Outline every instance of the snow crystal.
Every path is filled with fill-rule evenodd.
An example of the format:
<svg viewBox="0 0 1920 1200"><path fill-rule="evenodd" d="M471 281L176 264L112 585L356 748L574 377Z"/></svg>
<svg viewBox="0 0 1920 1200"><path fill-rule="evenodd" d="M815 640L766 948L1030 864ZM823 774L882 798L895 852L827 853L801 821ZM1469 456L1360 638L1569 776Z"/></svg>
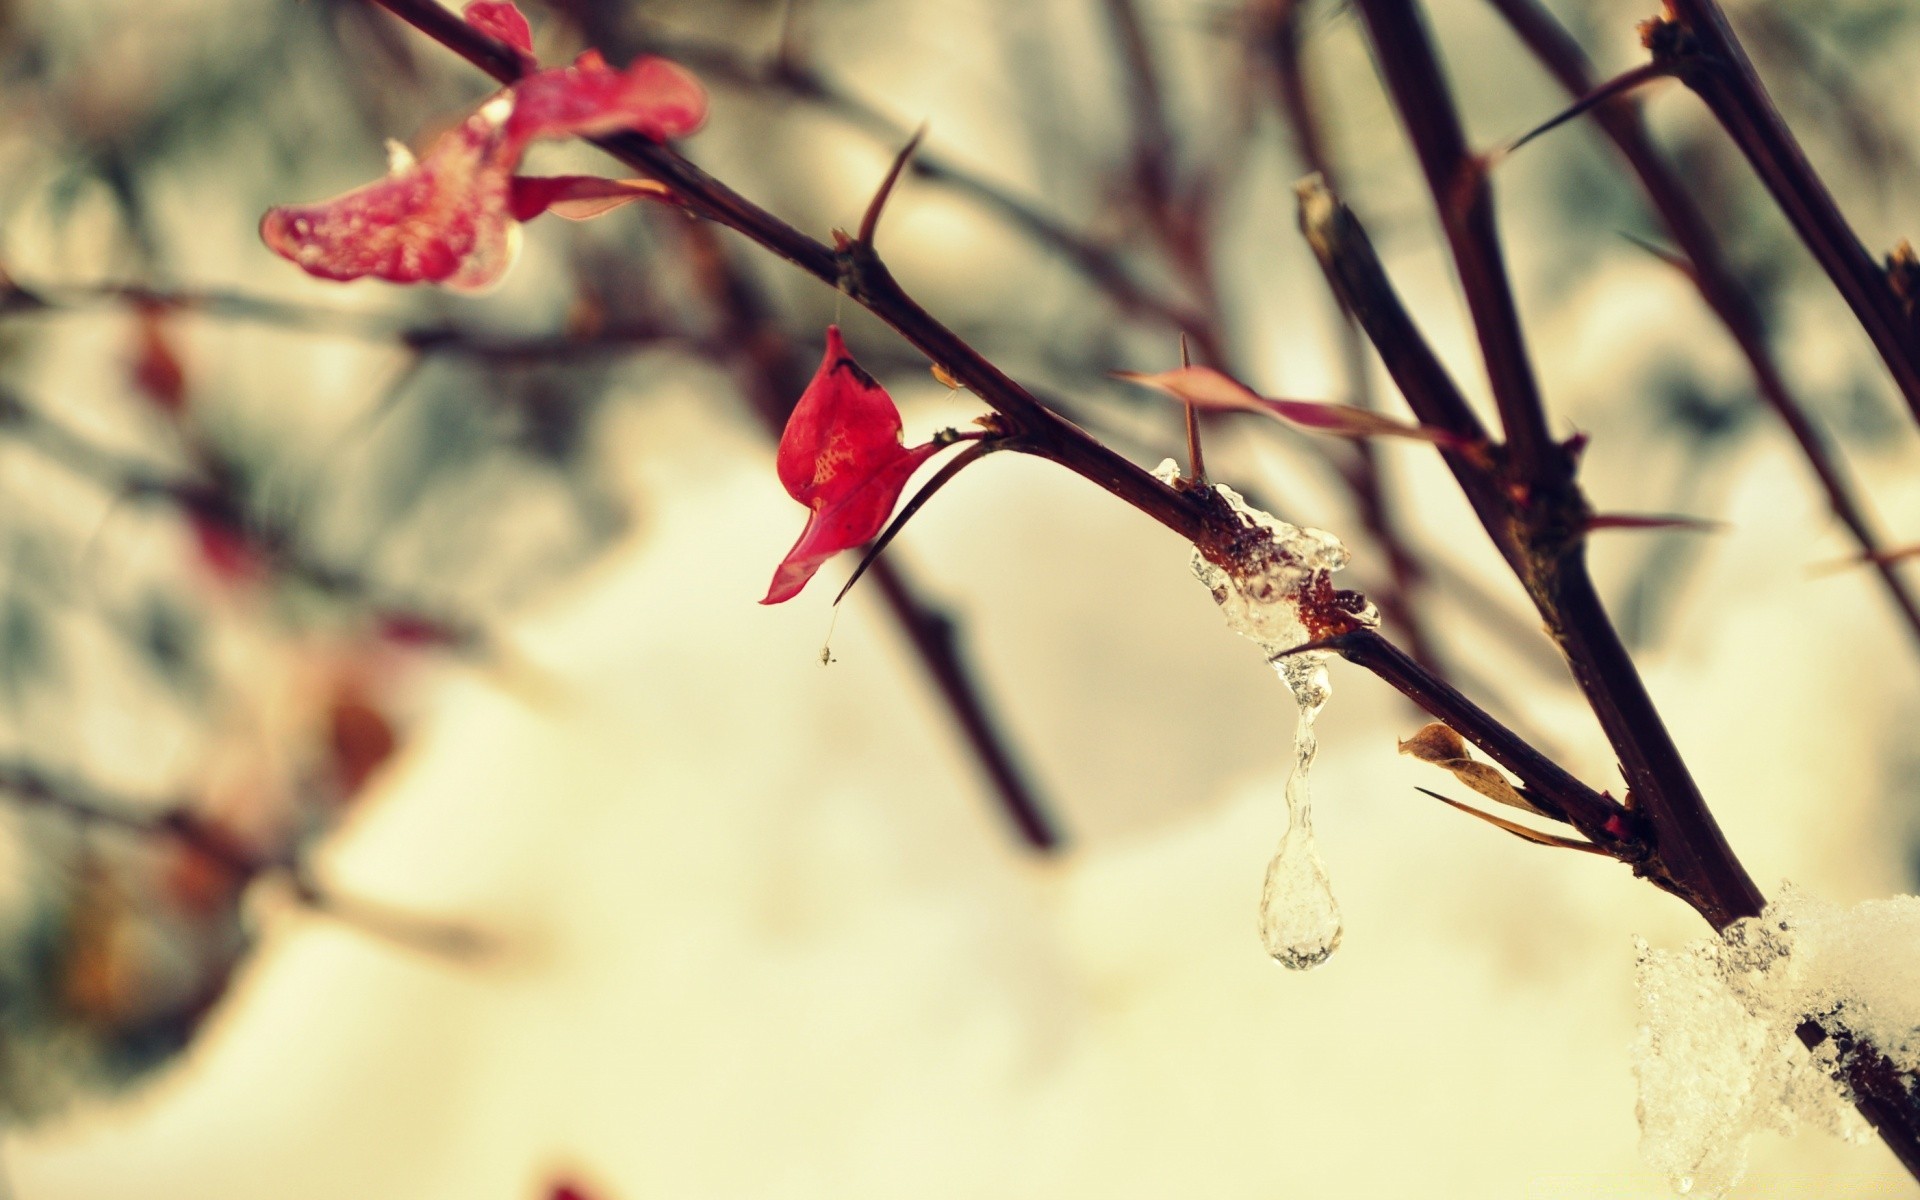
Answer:
<svg viewBox="0 0 1920 1200"><path fill-rule="evenodd" d="M1328 960L1343 935L1339 909L1312 836L1310 770L1318 750L1315 722L1331 691L1324 651L1291 652L1313 640L1301 614L1301 598L1348 562L1349 554L1337 537L1323 531L1293 526L1253 507L1229 487L1214 489L1249 528L1267 533L1266 539L1247 539L1232 569L1212 562L1196 548L1191 562L1194 575L1210 589L1230 629L1257 643L1291 693L1300 711L1295 732L1294 762L1285 787L1288 825L1265 876L1258 923L1264 947L1276 961L1292 969L1310 969ZM1362 623L1373 624L1377 618L1370 605L1353 616ZM1179 472L1170 459L1155 472L1164 479Z"/></svg>
<svg viewBox="0 0 1920 1200"><path fill-rule="evenodd" d="M1795 1032L1809 1018L1871 1044L1903 1071L1920 1070L1920 898L1903 896L1861 903L1849 910L1787 890L1759 916L1734 923L1721 934L1673 951L1655 951L1640 943L1638 971L1641 1024L1635 1055L1643 1154L1683 1192L1709 1197L1723 1195L1744 1172L1748 1138L1760 1128L1790 1132L1804 1121L1858 1142L1869 1134L1833 1073L1837 1049L1831 1040L1809 1054Z"/></svg>

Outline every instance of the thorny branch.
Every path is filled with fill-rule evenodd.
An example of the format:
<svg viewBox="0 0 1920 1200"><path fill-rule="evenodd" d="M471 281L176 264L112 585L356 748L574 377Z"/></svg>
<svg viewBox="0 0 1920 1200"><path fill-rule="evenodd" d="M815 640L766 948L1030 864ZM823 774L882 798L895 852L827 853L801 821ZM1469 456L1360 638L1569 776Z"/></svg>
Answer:
<svg viewBox="0 0 1920 1200"><path fill-rule="evenodd" d="M1520 573L1622 763L1634 814L1647 822L1649 860L1636 869L1683 897L1717 929L1761 912L1765 901L1726 842L1607 616L1585 567L1584 534L1588 508L1573 478L1574 448L1542 439L1546 424L1500 256L1489 191L1479 161L1471 159L1423 18L1410 0L1357 0L1380 66L1427 175L1469 302L1508 439L1478 470L1488 478L1466 491L1501 503L1488 530ZM1323 192L1305 195L1304 223L1330 277L1368 292L1351 305L1363 319L1400 308L1357 223ZM1920 1101L1902 1078L1856 1091L1856 1105L1909 1170L1920 1176ZM1411 357L1431 370L1401 383L1441 389L1434 411L1458 413L1457 395L1429 351ZM1369 332L1384 352L1383 336L1417 336L1403 313ZM1484 523L1491 506L1475 501ZM1864 1072L1869 1082L1891 1073Z"/></svg>
<svg viewBox="0 0 1920 1200"><path fill-rule="evenodd" d="M1908 317L1885 271L1865 249L1777 109L1716 0L1665 0L1666 17L1646 22L1642 35L1655 62L1668 66L1705 103L1747 159L1803 241L1835 284L1872 340L1916 418L1920 418L1920 331Z"/></svg>
<svg viewBox="0 0 1920 1200"><path fill-rule="evenodd" d="M1688 263L1686 273L1747 360L1761 399L1774 410L1800 448L1836 514L1866 554L1913 637L1920 642L1920 604L1894 564L1884 560L1887 545L1836 446L1790 388L1772 347L1758 306L1729 261L1711 222L1653 141L1637 104L1620 100L1600 105L1591 114L1629 163ZM1595 73L1578 43L1538 0L1489 0L1570 96L1590 96L1596 86Z"/></svg>
<svg viewBox="0 0 1920 1200"><path fill-rule="evenodd" d="M1493 443L1393 295L1356 222L1324 194L1305 193L1307 230L1317 253L1423 422L1459 435L1459 446L1442 450L1493 540L1526 584L1621 761L1631 805L1556 785L1559 804L1582 832L1694 906L1717 928L1760 911L1763 899L1723 839L1600 602L1584 564L1584 535L1589 511L1573 477L1578 447L1552 439L1508 282L1483 163L1470 155L1424 21L1410 0L1356 0L1383 74L1424 168L1462 280L1501 417L1503 443ZM1213 557L1229 556L1244 530L1211 490L1168 487L1064 420L913 301L869 245L849 238L830 248L746 199L666 146L633 134L596 139L612 155L671 187L693 213L727 226L858 301L992 407L1003 421L1006 447L1053 460L1145 513ZM1382 652L1372 637L1348 627L1326 642L1380 673L1517 772L1535 765L1409 657ZM373 0L506 83L524 71L520 57L429 0ZM1861 1091L1858 1106L1910 1168L1920 1174L1920 1112L1897 1077L1884 1088ZM1680 17L1719 14L1709 0L1674 0ZM1903 357L1888 354L1899 377Z"/></svg>

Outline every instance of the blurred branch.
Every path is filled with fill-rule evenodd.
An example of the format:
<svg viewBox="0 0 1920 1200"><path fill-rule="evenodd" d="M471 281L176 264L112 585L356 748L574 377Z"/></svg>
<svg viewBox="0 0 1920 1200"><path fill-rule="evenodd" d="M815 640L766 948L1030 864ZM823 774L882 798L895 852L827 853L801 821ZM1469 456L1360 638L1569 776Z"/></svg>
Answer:
<svg viewBox="0 0 1920 1200"><path fill-rule="evenodd" d="M490 940L466 927L439 922L333 892L317 883L295 851L266 855L251 849L223 828L197 815L186 801L141 803L108 794L79 781L61 777L18 760L0 760L0 793L22 805L56 812L82 826L101 826L139 837L176 841L234 876L236 896L249 883L267 874L285 873L301 903L363 932L421 950L467 958L488 948Z"/></svg>
<svg viewBox="0 0 1920 1200"><path fill-rule="evenodd" d="M116 307L206 316L212 319L260 324L310 333L393 343L419 352L495 360L533 362L596 354L623 354L664 344L685 347L709 357L718 357L723 349L682 329L656 321L630 320L597 328L588 333L545 336L505 336L448 323L412 323L398 316L300 304L224 289L155 288L137 284L106 284L27 287L0 275L0 318Z"/></svg>

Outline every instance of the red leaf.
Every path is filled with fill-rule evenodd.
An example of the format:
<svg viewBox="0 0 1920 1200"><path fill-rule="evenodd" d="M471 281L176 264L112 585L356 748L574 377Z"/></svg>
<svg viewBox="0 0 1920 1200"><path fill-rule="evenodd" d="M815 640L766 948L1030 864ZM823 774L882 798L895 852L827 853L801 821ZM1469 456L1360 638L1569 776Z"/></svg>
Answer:
<svg viewBox="0 0 1920 1200"><path fill-rule="evenodd" d="M1158 390L1198 409L1258 411L1306 430L1356 438L1387 436L1426 441L1457 449L1464 445L1464 440L1447 431L1407 422L1372 411L1338 404L1266 398L1224 373L1206 366L1191 366L1157 373L1115 372L1114 376Z"/></svg>
<svg viewBox="0 0 1920 1200"><path fill-rule="evenodd" d="M509 0L472 0L463 10L463 17L469 25L514 48L530 61L533 54L532 32L527 19Z"/></svg>
<svg viewBox="0 0 1920 1200"><path fill-rule="evenodd" d="M261 237L270 248L317 277L342 281L371 276L398 283L432 282L458 289L481 289L495 283L510 265L516 248L517 219L551 208L576 220L654 191L650 185L606 180L596 193L578 181L543 199L538 185L517 194L512 177L531 140L632 130L657 140L691 133L705 120L707 96L693 75L663 59L640 59L624 72L609 68L596 52L587 52L573 66L531 74L486 102L467 120L435 141L418 162L398 149L389 177L318 204L275 207L262 218Z"/></svg>
<svg viewBox="0 0 1920 1200"><path fill-rule="evenodd" d="M570 220L586 220L636 200L649 199L668 204L680 203L677 196L664 184L642 179L618 180L591 176L519 177L511 180L510 210L515 219L523 222L550 211L556 216Z"/></svg>
<svg viewBox="0 0 1920 1200"><path fill-rule="evenodd" d="M880 532L914 470L944 446L936 441L908 449L903 444L901 419L893 400L848 354L837 327L830 325L822 364L793 410L782 437L776 459L777 473L788 494L811 510L799 539L781 562L762 604L776 604L796 596L831 555L867 542Z"/></svg>

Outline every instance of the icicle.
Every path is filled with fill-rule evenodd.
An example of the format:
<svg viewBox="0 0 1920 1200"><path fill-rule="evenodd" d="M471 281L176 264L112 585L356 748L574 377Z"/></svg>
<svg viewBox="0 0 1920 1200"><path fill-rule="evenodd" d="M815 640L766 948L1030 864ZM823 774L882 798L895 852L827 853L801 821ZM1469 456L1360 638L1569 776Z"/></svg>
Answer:
<svg viewBox="0 0 1920 1200"><path fill-rule="evenodd" d="M1310 809L1310 769L1318 749L1314 722L1331 691L1324 653L1309 652L1276 660L1273 665L1291 691L1300 709L1295 732L1294 762L1285 786L1288 826L1265 876L1258 920L1264 947L1276 961L1291 969L1306 970L1324 963L1337 947L1343 933L1339 908L1313 840Z"/></svg>
<svg viewBox="0 0 1920 1200"><path fill-rule="evenodd" d="M1211 590L1230 628L1258 644L1299 705L1294 761L1285 787L1288 825L1265 877L1258 921L1264 946L1275 960L1291 969L1309 969L1325 962L1339 944L1342 932L1339 909L1312 837L1310 771L1318 748L1315 721L1331 691L1325 651L1294 652L1313 640L1302 610L1304 604L1326 605L1332 596L1329 574L1347 565L1348 552L1334 535L1288 524L1250 506L1230 488L1219 486L1217 492L1257 537L1249 538L1229 571L1195 550L1191 566L1197 578ZM1357 625L1372 625L1379 619L1370 605L1356 611L1342 610L1342 616Z"/></svg>

